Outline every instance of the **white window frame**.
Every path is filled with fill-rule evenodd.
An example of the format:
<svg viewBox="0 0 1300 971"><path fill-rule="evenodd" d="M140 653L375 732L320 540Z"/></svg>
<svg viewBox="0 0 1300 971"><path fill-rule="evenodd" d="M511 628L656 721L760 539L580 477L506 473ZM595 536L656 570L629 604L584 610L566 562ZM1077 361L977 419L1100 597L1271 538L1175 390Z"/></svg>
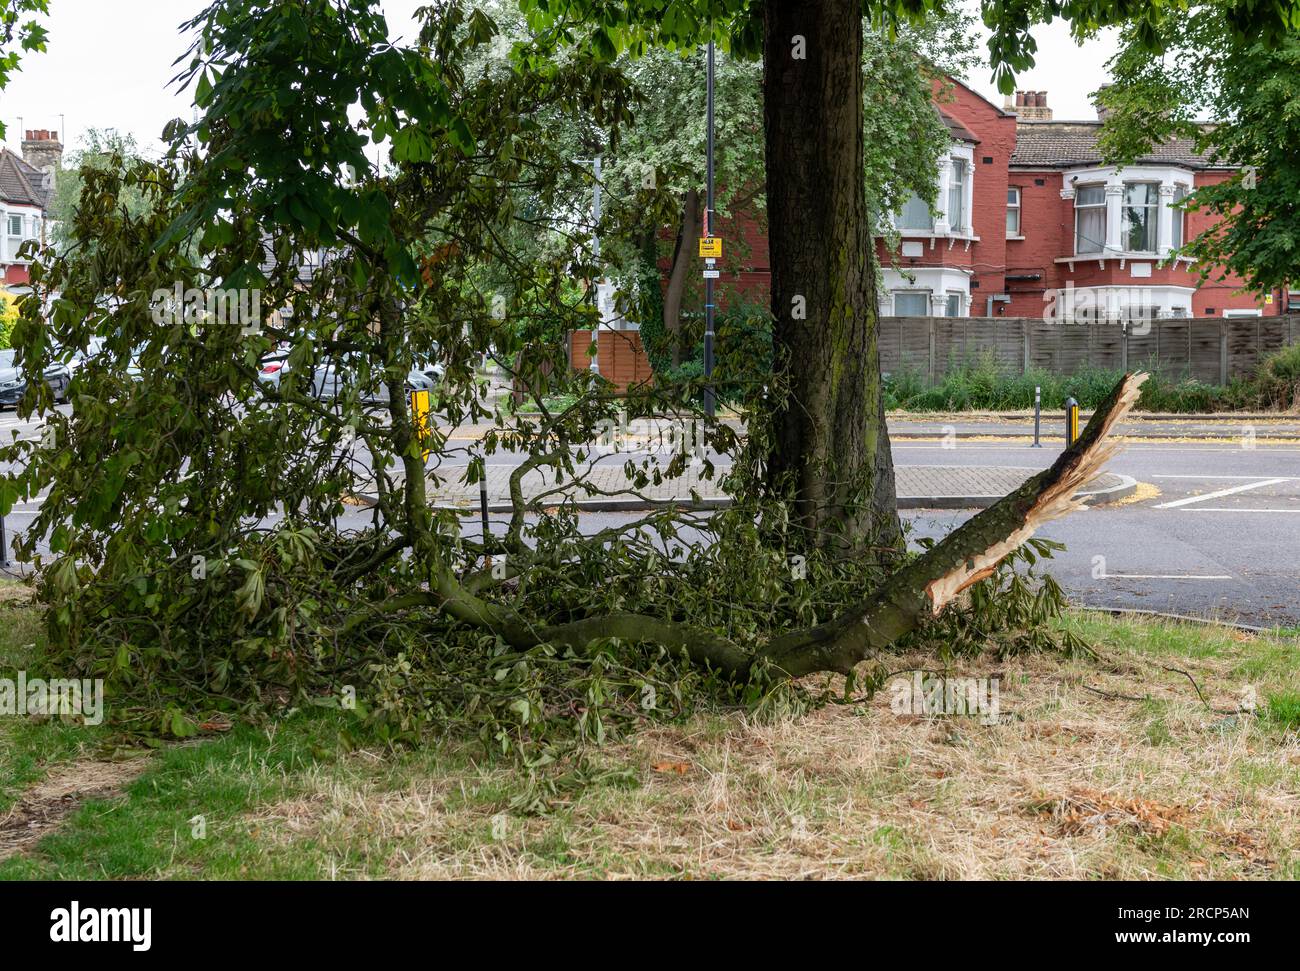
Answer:
<svg viewBox="0 0 1300 971"><path fill-rule="evenodd" d="M1174 190L1170 200L1171 234L1169 245L1171 250L1179 249L1186 244L1186 220L1187 212L1173 207L1190 194L1190 187L1182 183L1174 183Z"/></svg>
<svg viewBox="0 0 1300 971"><path fill-rule="evenodd" d="M928 226L905 227L902 209L892 215L893 225L901 237L942 238L955 238L978 242L974 232L973 215L974 175L975 170L973 146L960 142L953 142L947 153L938 159L936 177L937 187L934 207L929 212ZM958 165L964 170L959 187L954 187L953 182ZM960 213L950 213L954 195L959 196ZM919 205L919 197L914 192L903 205Z"/></svg>
<svg viewBox="0 0 1300 971"><path fill-rule="evenodd" d="M8 216L7 225L8 235L12 237L22 237L23 233L23 216L19 213L10 213ZM13 229L16 221L18 230Z"/></svg>
<svg viewBox="0 0 1300 971"><path fill-rule="evenodd" d="M1005 238L1012 239L1023 239L1023 223L1022 188L1018 186L1008 186L1007 212L1008 216L1008 225ZM1010 216L1014 212L1016 225L1014 233L1009 226Z"/></svg>
<svg viewBox="0 0 1300 971"><path fill-rule="evenodd" d="M1159 218L1160 210L1159 183L1144 180L1124 181L1121 208L1121 250L1131 253L1149 253L1154 255L1159 252ZM1139 247L1130 246L1130 224L1128 218L1129 211L1141 210L1145 211L1144 232L1150 245ZM1141 204L1134 204L1129 201L1129 190L1140 186L1146 187L1148 191L1148 201Z"/></svg>
<svg viewBox="0 0 1300 971"><path fill-rule="evenodd" d="M895 228L902 234L913 233L930 233L934 232L935 216L928 204L914 190L895 216L894 223ZM925 207L928 221L925 226L909 227L904 225L904 214L909 206L914 204Z"/></svg>
<svg viewBox="0 0 1300 971"><path fill-rule="evenodd" d="M948 183L948 197L946 201L947 217L951 232L960 235L966 235L971 229L970 223L965 217L969 208L968 189L968 180L971 170L970 160L954 154L950 159L951 170ZM956 213L953 212L954 195L956 195ZM957 178L959 171L961 177Z"/></svg>
<svg viewBox="0 0 1300 971"><path fill-rule="evenodd" d="M965 316L965 295L962 291L954 290L949 290L945 292L945 316L950 317L961 317ZM956 300L956 313L951 312L952 308L952 302Z"/></svg>
<svg viewBox="0 0 1300 971"><path fill-rule="evenodd" d="M893 316L900 317L927 317L932 315L930 304L932 291L921 289L912 289L908 290L896 290L892 292ZM924 301L924 314L907 314L900 312L898 302L899 296L920 296Z"/></svg>
<svg viewBox="0 0 1300 971"><path fill-rule="evenodd" d="M1105 246L1107 203L1106 205L1105 185L1097 182L1084 185L1077 185L1074 192L1074 250L1076 255L1083 256L1103 253ZM1100 211L1102 215L1101 230L1101 236L1095 241L1096 249L1085 250L1080 248L1081 235L1080 228L1080 210ZM1100 193L1100 202L1081 205L1080 200L1085 190L1097 189Z"/></svg>

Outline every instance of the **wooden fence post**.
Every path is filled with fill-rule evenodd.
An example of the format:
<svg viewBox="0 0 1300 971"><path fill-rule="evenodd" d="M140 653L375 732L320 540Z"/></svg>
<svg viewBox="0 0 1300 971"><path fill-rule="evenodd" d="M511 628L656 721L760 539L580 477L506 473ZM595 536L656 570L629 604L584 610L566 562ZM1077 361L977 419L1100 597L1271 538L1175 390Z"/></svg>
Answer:
<svg viewBox="0 0 1300 971"><path fill-rule="evenodd" d="M932 387L936 382L936 342L935 319L932 317L927 318L928 324L928 382Z"/></svg>
<svg viewBox="0 0 1300 971"><path fill-rule="evenodd" d="M1220 331L1220 358L1219 381L1220 385L1226 385L1228 382L1228 324L1226 320L1221 320L1219 325Z"/></svg>

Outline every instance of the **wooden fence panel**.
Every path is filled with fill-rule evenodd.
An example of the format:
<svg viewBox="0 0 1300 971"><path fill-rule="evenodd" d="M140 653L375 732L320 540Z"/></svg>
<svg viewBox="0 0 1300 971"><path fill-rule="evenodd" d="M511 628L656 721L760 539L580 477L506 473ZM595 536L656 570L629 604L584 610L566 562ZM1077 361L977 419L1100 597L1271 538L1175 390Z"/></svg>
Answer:
<svg viewBox="0 0 1300 971"><path fill-rule="evenodd" d="M1289 343L1300 343L1300 314L1283 317L1241 318L1162 318L1157 320L1060 322L1031 318L881 318L882 361L886 360L885 347L898 347L897 356L890 356L885 371L908 370L937 382L952 367L974 362L990 353L1006 373L1021 374L1028 367L1069 374L1085 367L1159 371L1172 378L1192 377L1207 384L1252 375L1260 360Z"/></svg>
<svg viewBox="0 0 1300 971"><path fill-rule="evenodd" d="M1006 374L1020 374L1028 367L1069 374L1084 367L1157 370L1174 379L1189 376L1209 384L1252 375L1262 359L1290 343L1300 343L1300 316L1236 318L1168 318L1128 322L1102 321L1068 323L1031 318L881 317L877 336L883 373L913 373L934 383L952 367L973 363L990 354ZM651 380L652 372L636 331L600 331L600 372L621 388ZM591 331L577 331L570 335L568 357L573 368L590 368Z"/></svg>

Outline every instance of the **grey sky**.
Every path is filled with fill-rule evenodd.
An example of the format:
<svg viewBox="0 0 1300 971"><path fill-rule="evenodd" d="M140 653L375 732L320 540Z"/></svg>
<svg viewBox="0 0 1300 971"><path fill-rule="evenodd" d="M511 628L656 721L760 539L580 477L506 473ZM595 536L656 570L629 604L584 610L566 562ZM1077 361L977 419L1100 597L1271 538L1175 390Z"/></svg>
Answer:
<svg viewBox="0 0 1300 971"><path fill-rule="evenodd" d="M0 97L0 114L8 128L8 144L15 149L24 129L59 129L62 114L68 149L77 149L87 128L112 128L131 133L145 147L158 147L161 129L170 118L189 115L190 100L167 83L176 72L171 63L189 47L176 28L207 5L207 0L50 0L49 49L45 54L25 57L21 70ZM1087 94L1105 80L1104 64L1114 47L1113 35L1077 48L1063 23L1037 29L1039 66L1019 77L1018 88L1045 91L1058 119L1095 117ZM382 0L393 36L414 36L413 10L428 0ZM986 69L969 79L973 86L996 103L1002 104Z"/></svg>

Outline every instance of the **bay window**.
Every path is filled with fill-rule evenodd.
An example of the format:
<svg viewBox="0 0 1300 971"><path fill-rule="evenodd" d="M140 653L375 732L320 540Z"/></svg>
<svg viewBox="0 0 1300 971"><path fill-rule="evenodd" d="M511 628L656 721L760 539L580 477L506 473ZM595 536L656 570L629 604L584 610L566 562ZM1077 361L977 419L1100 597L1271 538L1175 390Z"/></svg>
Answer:
<svg viewBox="0 0 1300 971"><path fill-rule="evenodd" d="M897 218L896 223L898 230L914 230L933 231L933 218L928 204L917 193L912 192Z"/></svg>
<svg viewBox="0 0 1300 971"><path fill-rule="evenodd" d="M1172 220L1172 229L1170 243L1172 249L1179 249L1184 244L1184 222L1186 213L1174 207L1171 214ZM1187 188L1180 184L1176 184L1172 198L1172 203L1176 206L1187 196Z"/></svg>
<svg viewBox="0 0 1300 971"><path fill-rule="evenodd" d="M930 315L930 291L895 291L894 296L894 316L915 316L922 317Z"/></svg>
<svg viewBox="0 0 1300 971"><path fill-rule="evenodd" d="M1097 253L1103 251L1106 231L1106 206L1105 191L1102 185L1078 186L1074 198L1076 213L1075 218L1076 254Z"/></svg>
<svg viewBox="0 0 1300 971"><path fill-rule="evenodd" d="M953 158L951 162L951 175L949 184L948 203L948 221L951 228L957 232L963 232L967 226L967 222L965 218L965 192L967 165L965 159Z"/></svg>
<svg viewBox="0 0 1300 971"><path fill-rule="evenodd" d="M1157 252L1158 204L1158 186L1154 183L1135 183L1124 183L1124 204L1122 216L1122 247L1129 252Z"/></svg>

